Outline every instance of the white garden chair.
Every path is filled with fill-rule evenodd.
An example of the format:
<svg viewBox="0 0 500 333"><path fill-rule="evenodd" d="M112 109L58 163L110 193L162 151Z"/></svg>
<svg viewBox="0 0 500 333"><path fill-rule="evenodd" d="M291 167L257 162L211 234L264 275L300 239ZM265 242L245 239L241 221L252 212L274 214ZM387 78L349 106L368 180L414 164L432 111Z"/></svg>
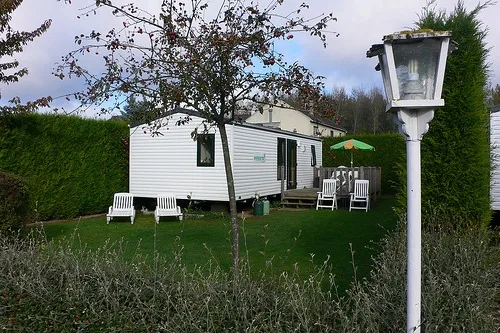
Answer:
<svg viewBox="0 0 500 333"><path fill-rule="evenodd" d="M336 196L337 186L337 179L323 179L322 192L317 192L318 194L316 209L321 208L329 208L333 211L334 208L337 209L337 200ZM325 202L332 202L327 205Z"/></svg>
<svg viewBox="0 0 500 333"><path fill-rule="evenodd" d="M369 194L369 180L355 180L354 185L354 191L352 194L351 192L349 212L353 209L363 209L366 211L368 211L370 203ZM356 203L360 203L362 205L357 206Z"/></svg>
<svg viewBox="0 0 500 333"><path fill-rule="evenodd" d="M155 212L155 219L158 224L160 220L160 217L173 216L177 217L181 221L183 217L180 207L176 203L176 199L175 195L167 194L157 194L157 206Z"/></svg>
<svg viewBox="0 0 500 333"><path fill-rule="evenodd" d="M114 195L113 206L110 206L107 216L107 223L109 224L112 219L116 217L130 217L131 221L131 224L133 224L135 219L135 210L133 204L133 195L129 193L115 193Z"/></svg>

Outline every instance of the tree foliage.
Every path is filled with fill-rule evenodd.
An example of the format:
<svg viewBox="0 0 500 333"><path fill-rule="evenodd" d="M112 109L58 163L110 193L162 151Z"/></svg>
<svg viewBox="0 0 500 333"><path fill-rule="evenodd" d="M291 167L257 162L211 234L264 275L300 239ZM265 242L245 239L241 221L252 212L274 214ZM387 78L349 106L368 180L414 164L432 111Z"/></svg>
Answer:
<svg viewBox="0 0 500 333"><path fill-rule="evenodd" d="M23 51L23 47L44 33L51 26L51 20L46 21L36 29L28 32L24 31L17 31L9 24L12 18L11 14L20 6L23 0L2 0L0 3L0 84L9 84L18 82L20 78L28 74L28 68L19 68L19 63L16 59L8 59ZM4 106L0 108L0 112L31 111L35 109L39 106L47 106L51 99L50 97L37 100L23 105L18 97L11 99L12 106ZM0 91L0 99L1 97L1 89Z"/></svg>
<svg viewBox="0 0 500 333"><path fill-rule="evenodd" d="M142 124L148 123L152 121L156 115L161 114L161 110L158 110L155 105L151 102L145 99L138 99L135 95L131 95L127 100L127 104L125 105L117 118L124 120L129 123L133 127Z"/></svg>
<svg viewBox="0 0 500 333"><path fill-rule="evenodd" d="M495 87L491 86L492 85L488 86L486 93L487 95L487 102L489 106L492 106L500 104L500 85L496 83Z"/></svg>
<svg viewBox="0 0 500 333"><path fill-rule="evenodd" d="M326 27L334 18L332 14L323 14L310 19L304 18L303 13L310 7L304 3L294 10L284 5L285 0L272 0L266 5L230 0L223 1L219 7L211 7L215 2L196 0L186 3L170 0L162 1L159 15L153 15L133 4L120 6L108 0L96 0L95 6L88 10L97 12L104 8L110 9L115 16L122 18L122 24L104 33L96 30L74 37L79 49L69 53L53 73L62 79L69 75L83 78L87 84L87 90L74 94L84 104L100 104L106 110L118 107L121 101L112 98L134 93L142 95L150 102L167 110L181 105L198 111L206 120L204 128L211 126L216 127L220 134L223 150L232 224L234 274L237 281L239 250L239 238L234 184L225 125L231 121L238 106L248 100L269 103L274 101L277 96L296 92L305 100L318 100L322 86L321 77L316 76L297 62L288 63L278 49L283 43L293 41L296 33L305 32L316 38L326 46ZM97 76L79 65L78 58L85 54L96 54L104 59L105 73ZM196 130L192 135L195 140L198 134Z"/></svg>
<svg viewBox="0 0 500 333"><path fill-rule="evenodd" d="M328 22L334 19L332 15L324 15L315 23L299 15L310 6L304 4L288 14L275 13L284 1L273 1L263 9L254 4L244 5L237 1L224 1L212 20L206 20L209 4L199 0L192 2L192 7L177 1L163 1L159 17L150 14L133 5L117 6L108 1L96 1L96 9L110 7L115 15L123 18L122 27L116 27L105 33L94 30L90 34L75 36L75 42L82 47L70 53L58 67L54 74L63 79L69 74L82 77L87 81L88 90L75 94L82 103L95 104L109 102L113 94L140 94L150 101L167 109L175 107L182 103L184 107L190 107L199 111L210 121L228 122L240 101L251 100L266 102L282 93L288 93L296 89L303 97L318 96L321 77L315 76L298 63L287 63L274 45L277 40L288 41L294 38L294 33L304 30L317 37L326 45L326 35L322 31ZM100 49L95 53L102 52L107 72L97 77L78 64L78 57L85 53L90 53L91 49ZM119 103L107 103L106 111L118 107Z"/></svg>
<svg viewBox="0 0 500 333"><path fill-rule="evenodd" d="M351 95L352 102L350 112L345 114L346 124L348 124L353 134L365 133L377 134L375 133L394 131L395 126L391 116L385 112L386 104L382 90L378 87L374 86L370 90L366 91L360 87L353 89Z"/></svg>
<svg viewBox="0 0 500 333"><path fill-rule="evenodd" d="M349 94L344 87L336 86L330 92L325 92L322 97L319 109L323 116L335 121L338 125L346 129L348 134L373 134L394 132L396 128L391 115L385 112L386 103L384 95L382 91L379 87L375 86L367 90L362 87L354 87Z"/></svg>

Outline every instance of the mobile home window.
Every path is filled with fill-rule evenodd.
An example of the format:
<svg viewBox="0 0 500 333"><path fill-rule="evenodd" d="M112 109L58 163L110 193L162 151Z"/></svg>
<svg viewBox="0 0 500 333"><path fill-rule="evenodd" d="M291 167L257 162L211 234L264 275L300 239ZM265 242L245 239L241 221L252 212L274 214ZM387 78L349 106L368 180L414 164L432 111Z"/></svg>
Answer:
<svg viewBox="0 0 500 333"><path fill-rule="evenodd" d="M215 153L215 134L203 134L198 136L197 141L197 166L206 167L212 167L216 164L214 163Z"/></svg>
<svg viewBox="0 0 500 333"><path fill-rule="evenodd" d="M277 138L277 180L281 180L281 167L286 165L285 164L286 144L286 139L282 138ZM285 173L285 177L286 179L286 175Z"/></svg>
<svg viewBox="0 0 500 333"><path fill-rule="evenodd" d="M311 145L311 166L316 166L317 163L316 158L315 146L313 145Z"/></svg>
<svg viewBox="0 0 500 333"><path fill-rule="evenodd" d="M320 135L319 128L317 125L314 125L313 128L313 136L318 136Z"/></svg>

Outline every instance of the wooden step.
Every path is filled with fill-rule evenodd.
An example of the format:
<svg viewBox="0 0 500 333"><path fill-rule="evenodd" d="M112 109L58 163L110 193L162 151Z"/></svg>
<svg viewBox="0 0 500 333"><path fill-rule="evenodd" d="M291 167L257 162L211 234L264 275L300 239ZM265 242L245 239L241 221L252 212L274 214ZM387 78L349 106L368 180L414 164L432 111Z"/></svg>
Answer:
<svg viewBox="0 0 500 333"><path fill-rule="evenodd" d="M292 206L311 207L315 207L316 205L316 203L312 203L296 202L284 202L280 204L283 206L288 206L288 207Z"/></svg>
<svg viewBox="0 0 500 333"><path fill-rule="evenodd" d="M287 207L304 208L308 208L315 207L316 205L316 199L314 198L294 197L286 197L282 200L281 204L282 206Z"/></svg>
<svg viewBox="0 0 500 333"><path fill-rule="evenodd" d="M284 196L283 200L304 200L315 201L317 200L317 196Z"/></svg>

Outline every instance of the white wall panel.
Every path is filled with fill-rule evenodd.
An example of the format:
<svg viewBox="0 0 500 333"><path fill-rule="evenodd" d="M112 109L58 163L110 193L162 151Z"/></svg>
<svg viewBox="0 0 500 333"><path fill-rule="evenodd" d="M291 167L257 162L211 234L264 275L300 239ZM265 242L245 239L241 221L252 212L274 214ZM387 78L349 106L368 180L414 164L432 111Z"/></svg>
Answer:
<svg viewBox="0 0 500 333"><path fill-rule="evenodd" d="M490 140L492 148L491 157L492 168L491 173L490 185L491 207L492 210L500 210L500 112L492 112L490 118Z"/></svg>
<svg viewBox="0 0 500 333"><path fill-rule="evenodd" d="M214 167L200 167L196 166L197 143L191 139L190 134L201 122L202 118L191 116L192 120L189 124L180 126L170 125L159 130L162 135L153 137L139 128L131 129L130 148L130 192L139 197L153 197L162 192L174 193L179 199L186 199L189 194L193 200L228 201L226 178L222 150L219 134L214 131L216 143ZM237 200L252 198L257 193L262 196L279 194L281 190L281 181L277 180L277 138L293 139L301 144L297 152L297 188L313 187L313 168L310 164L311 160L311 144L316 145L317 166L321 166L321 141L308 137L246 124L248 125L227 125L227 131L231 152L236 195ZM265 155L265 161L257 161L258 157Z"/></svg>
<svg viewBox="0 0 500 333"><path fill-rule="evenodd" d="M233 164L235 171L235 179L237 199L249 198L254 196L256 192L263 196L277 194L281 193L281 181L277 179L277 138L293 139L302 145L297 150L297 188L313 187L313 171L314 167L311 166L311 150L310 146L314 144L316 147L317 167L321 166L321 152L322 148L321 141L280 131L264 130L258 130L251 128L235 125L234 153L235 157ZM255 161L254 154L266 154L265 162ZM301 149L305 146L305 150Z"/></svg>
<svg viewBox="0 0 500 333"><path fill-rule="evenodd" d="M236 196L237 200L253 197L257 193L262 196L280 193L281 186L281 182L277 180L277 136L273 131L257 130L251 128L237 125L232 128L234 128L234 160L233 164L234 172ZM254 156L265 156L265 161L255 161Z"/></svg>
<svg viewBox="0 0 500 333"><path fill-rule="evenodd" d="M190 134L201 122L201 118L193 117L189 124L179 126L173 125L159 129L162 135L152 137L149 133L144 133L144 131L131 129L130 148L130 192L139 197L156 197L157 193L165 192L172 193L181 199L186 199L189 193L194 200L228 201L227 190L223 159L219 135L217 132L215 138L216 142L215 167L198 167L196 163L197 151L197 143L191 139Z"/></svg>

